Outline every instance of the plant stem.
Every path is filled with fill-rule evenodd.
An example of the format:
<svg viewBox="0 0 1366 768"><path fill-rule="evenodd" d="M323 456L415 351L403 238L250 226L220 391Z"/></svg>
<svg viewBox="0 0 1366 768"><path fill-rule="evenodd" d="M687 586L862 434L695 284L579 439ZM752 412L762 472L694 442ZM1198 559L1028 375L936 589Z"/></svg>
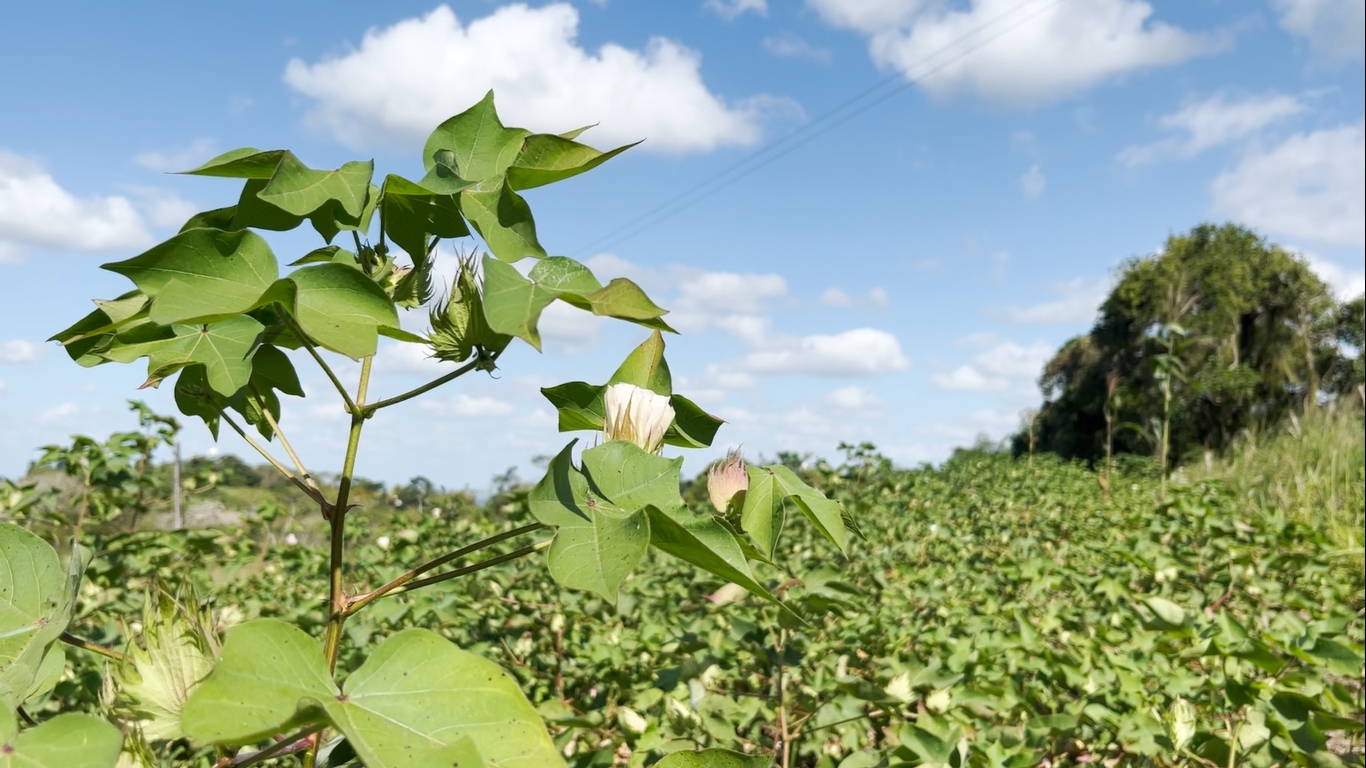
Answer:
<svg viewBox="0 0 1366 768"><path fill-rule="evenodd" d="M330 366L326 362L306 334L292 317L287 313L282 313L286 320L309 353L327 376L341 397L348 413L354 415L357 410L357 406L346 389Z"/></svg>
<svg viewBox="0 0 1366 768"><path fill-rule="evenodd" d="M321 492L314 479L304 466L268 408L263 407L261 411L263 416L274 432L280 443L294 464L302 480L320 496ZM260 395L253 388L253 392L260 400Z"/></svg>
<svg viewBox="0 0 1366 768"><path fill-rule="evenodd" d="M126 655L120 652L66 632L58 637L63 642L122 663L128 660Z"/></svg>
<svg viewBox="0 0 1366 768"><path fill-rule="evenodd" d="M321 493L302 481L255 440L225 412L221 412L220 416L230 427L262 456L280 473L313 500L323 505L327 503Z"/></svg>
<svg viewBox="0 0 1366 768"><path fill-rule="evenodd" d="M215 768L243 768L280 755L293 753L307 749L315 743L309 738L322 730L324 726L320 724L315 724L280 740L266 749L238 756L225 760L221 760L215 764Z"/></svg>
<svg viewBox="0 0 1366 768"><path fill-rule="evenodd" d="M439 575L409 582L384 594L393 595L399 594L467 575L513 560L517 559L549 547L554 539L548 539L520 549Z"/></svg>
<svg viewBox="0 0 1366 768"><path fill-rule="evenodd" d="M347 616L354 614L375 600L405 585L423 574L454 560L511 538L546 527L540 523L533 523L489 537L436 558L409 571L373 591L352 598L347 609Z"/></svg>
<svg viewBox="0 0 1366 768"><path fill-rule="evenodd" d="M330 670L334 672L339 651L342 627L346 618L347 598L344 592L343 578L345 523L361 432L365 419L361 406L352 411L348 441L336 500L330 516L331 534L329 573L329 620L324 645L324 652ZM373 357L366 357L363 361L355 401L363 406L367 392Z"/></svg>
<svg viewBox="0 0 1366 768"><path fill-rule="evenodd" d="M368 416L381 409L404 402L445 384L477 368L489 366L496 361L501 352L494 354L487 358L478 358L455 370L421 386L397 396L382 400L368 406L364 406L361 410Z"/></svg>

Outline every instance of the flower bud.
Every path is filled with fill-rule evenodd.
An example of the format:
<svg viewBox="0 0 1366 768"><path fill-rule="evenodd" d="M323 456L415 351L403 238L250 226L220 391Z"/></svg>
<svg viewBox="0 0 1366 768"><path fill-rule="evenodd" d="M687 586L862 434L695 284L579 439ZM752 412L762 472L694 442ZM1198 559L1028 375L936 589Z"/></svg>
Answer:
<svg viewBox="0 0 1366 768"><path fill-rule="evenodd" d="M604 395L605 420L604 441L623 440L634 444L648 453L657 454L662 448L665 434L673 422L675 414L668 398L628 383L616 383L608 386Z"/></svg>
<svg viewBox="0 0 1366 768"><path fill-rule="evenodd" d="M741 453L737 450L729 452L724 460L714 464L708 472L707 487L711 502L719 513L725 514L731 501L738 493L747 491L749 482L746 466Z"/></svg>

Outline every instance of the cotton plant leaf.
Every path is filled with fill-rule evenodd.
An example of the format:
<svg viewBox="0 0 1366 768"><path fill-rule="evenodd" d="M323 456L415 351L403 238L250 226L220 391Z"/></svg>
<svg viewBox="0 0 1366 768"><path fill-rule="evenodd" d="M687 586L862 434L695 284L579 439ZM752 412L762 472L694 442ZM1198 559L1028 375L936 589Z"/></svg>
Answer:
<svg viewBox="0 0 1366 768"><path fill-rule="evenodd" d="M19 732L13 709L0 706L0 768L116 768L123 738L118 729L108 722L89 715L74 713L60 714L32 728Z"/></svg>
<svg viewBox="0 0 1366 768"><path fill-rule="evenodd" d="M38 692L34 684L45 672L50 674L49 650L70 623L78 588L90 554L82 547L76 547L68 567L63 568L56 552L51 545L33 533L11 523L0 523L0 560L6 567L0 570L0 711L11 711Z"/></svg>
<svg viewBox="0 0 1366 768"><path fill-rule="evenodd" d="M148 383L153 384L188 366L197 364L205 366L209 385L221 395L231 396L248 383L252 372L251 355L264 328L260 322L247 315L239 315L222 321L203 325L178 325L166 327L146 327L148 332L121 334L105 354L111 361L127 363L142 357L148 357Z"/></svg>
<svg viewBox="0 0 1366 768"><path fill-rule="evenodd" d="M500 181L521 152L523 140L531 134L526 129L505 127L497 115L493 92L489 91L481 101L467 110L441 123L428 138L423 151L424 167L430 171L437 163L438 152L450 152L453 169L461 178L478 183Z"/></svg>

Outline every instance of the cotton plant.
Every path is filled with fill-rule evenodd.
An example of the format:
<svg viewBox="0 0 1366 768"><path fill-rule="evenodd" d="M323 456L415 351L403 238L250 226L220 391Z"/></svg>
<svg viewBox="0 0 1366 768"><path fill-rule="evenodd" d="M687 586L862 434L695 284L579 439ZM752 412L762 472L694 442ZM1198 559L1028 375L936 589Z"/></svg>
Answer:
<svg viewBox="0 0 1366 768"><path fill-rule="evenodd" d="M664 450L710 447L722 422L673 389L664 343L666 313L635 283L620 277L603 282L584 264L546 251L523 192L589 171L629 148L601 152L576 140L583 129L550 135L502 125L490 95L437 127L422 148L423 175L416 180L390 174L376 181L373 161L349 162L334 170L311 169L289 150L234 149L185 173L239 181L236 203L194 215L175 235L134 258L103 265L135 286L52 337L82 367L147 360L146 386L169 386L181 413L200 419L216 439L224 425L257 451L313 505L328 527L327 623L320 638L277 618L235 622L220 643L203 621L176 618L161 601L147 614L149 646L128 655L67 634L85 562L81 547L65 571L50 545L16 526L2 526L0 585L0 764L18 754L31 766L105 768L120 758L132 765L178 738L219 749L232 767L288 758L313 768L348 750L369 768L552 767L566 764L516 680L496 664L425 629L404 629L384 639L354 671L336 669L348 619L376 602L418 589L441 589L457 579L515 559L540 555L559 584L612 599L650 547L681 559L794 614L751 565L771 558L790 507L801 512L840 551L847 547L845 511L782 466L752 467L733 455L713 493L714 510L689 510L680 493L681 458ZM555 301L645 328L650 334L601 386L575 381L542 390L558 413L560 431L593 433L593 446L579 450L576 437L555 457L529 495L531 521L418 564L383 586L348 583L347 522L358 513L351 496L359 447L370 419L467 375L500 369L515 339L540 350L542 312ZM324 490L293 448L283 403L304 396L295 364L317 366L349 424L335 492ZM122 670L111 678L111 711L124 730L89 714L65 714L22 732L23 706L44 696L64 669L59 640L107 657ZM410 391L384 397L370 391L380 337L420 347L448 372ZM323 243L289 262L286 272L262 232L296 230L308 221ZM459 257L452 285L435 285L439 243L477 237L484 253ZM666 757L659 767L759 765L759 759L712 750ZM417 334L400 326L398 309L426 310L431 330ZM358 378L347 384L334 366L338 356L360 362ZM287 546L304 546L291 532Z"/></svg>

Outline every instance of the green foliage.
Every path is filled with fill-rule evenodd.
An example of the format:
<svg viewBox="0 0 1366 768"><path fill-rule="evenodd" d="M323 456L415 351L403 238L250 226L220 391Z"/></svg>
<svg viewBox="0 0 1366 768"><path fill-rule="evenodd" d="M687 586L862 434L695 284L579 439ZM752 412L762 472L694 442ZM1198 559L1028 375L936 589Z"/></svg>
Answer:
<svg viewBox="0 0 1366 768"><path fill-rule="evenodd" d="M1305 261L1239 226L1204 224L1186 234L1171 236L1159 254L1126 262L1091 331L1066 343L1045 367L1039 380L1047 399L1038 420L1037 447L1066 457L1094 460L1105 456L1107 379L1118 378L1121 406L1111 412L1114 451L1155 455L1161 462L1188 457L1202 449L1224 451L1247 429L1271 429L1295 408L1313 407L1320 392L1353 394L1362 350L1350 332L1353 302L1339 307ZM1017 452L1023 452L1024 435L1015 438ZM1357 350L1344 356L1339 343Z"/></svg>

